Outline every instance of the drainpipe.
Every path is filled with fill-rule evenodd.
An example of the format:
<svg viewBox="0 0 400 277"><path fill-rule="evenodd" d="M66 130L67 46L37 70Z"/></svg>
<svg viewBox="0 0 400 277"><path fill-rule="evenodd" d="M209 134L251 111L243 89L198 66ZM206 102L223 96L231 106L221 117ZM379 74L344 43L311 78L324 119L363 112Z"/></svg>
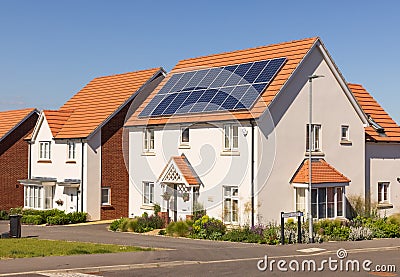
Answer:
<svg viewBox="0 0 400 277"><path fill-rule="evenodd" d="M32 175L31 177L31 165L32 149L32 143L30 140L28 143L29 152L28 165L28 179L31 179Z"/></svg>
<svg viewBox="0 0 400 277"><path fill-rule="evenodd" d="M81 186L80 190L81 200L81 212L85 211L83 209L84 199L83 194L84 190L83 186L84 188L84 142L82 138L81 141Z"/></svg>
<svg viewBox="0 0 400 277"><path fill-rule="evenodd" d="M252 120L250 121L251 125L251 226L254 227L255 223L255 209L254 196L255 192L254 183L254 163L255 163L254 159L255 153L254 154L255 146L255 141L254 137L255 129L255 124L254 120Z"/></svg>

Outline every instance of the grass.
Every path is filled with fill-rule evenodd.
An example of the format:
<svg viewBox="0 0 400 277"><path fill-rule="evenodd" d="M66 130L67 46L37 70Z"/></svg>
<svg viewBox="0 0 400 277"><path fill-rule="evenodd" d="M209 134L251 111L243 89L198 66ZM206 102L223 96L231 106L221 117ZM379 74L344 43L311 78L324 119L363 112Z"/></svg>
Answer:
<svg viewBox="0 0 400 277"><path fill-rule="evenodd" d="M150 248L143 248L131 246L126 246L107 244L101 244L81 242L56 241L54 240L43 240L31 238L24 238L20 239L0 239L0 259L15 258L40 257L51 256L63 256L85 254L91 254L112 253L125 252L148 251L153 250Z"/></svg>

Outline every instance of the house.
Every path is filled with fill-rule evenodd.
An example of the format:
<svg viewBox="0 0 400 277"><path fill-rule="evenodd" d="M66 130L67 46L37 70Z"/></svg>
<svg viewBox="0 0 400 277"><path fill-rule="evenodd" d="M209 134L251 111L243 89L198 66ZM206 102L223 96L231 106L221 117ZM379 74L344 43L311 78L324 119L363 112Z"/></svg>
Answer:
<svg viewBox="0 0 400 277"><path fill-rule="evenodd" d="M87 212L92 220L117 218L128 215L128 176L124 156L124 142L123 125L125 120L160 82L164 77L164 71L161 67L134 72L95 78L69 100L58 110L46 110L42 111L30 139L30 155L31 173L29 177L20 181L24 186L24 208L45 209L57 208L67 212L80 211Z"/></svg>
<svg viewBox="0 0 400 277"><path fill-rule="evenodd" d="M38 117L38 111L32 107L28 109L5 111L0 112L0 196L0 210L9 210L10 208L23 206L24 193L23 186L20 186L18 179L24 178L28 175L29 169L28 159L29 155L28 150L28 145L24 139L27 135L31 133Z"/></svg>
<svg viewBox="0 0 400 277"><path fill-rule="evenodd" d="M365 164L366 151L365 140L365 127L370 125L368 118L319 37L300 40L189 59L180 61L159 85L137 109L125 124L129 132L129 216L135 216L152 209L156 203L175 220L183 219L197 209L204 208L209 215L222 219L227 224L252 224L279 220L280 213L300 210L308 214L308 188L309 172L308 149L312 150L312 182L311 201L312 213L315 218L346 218L348 211L346 197L350 195L365 195L367 190ZM309 129L309 98L310 80L313 86L312 124ZM323 75L325 78L311 79L311 75ZM311 144L307 138L311 128ZM138 171L137 164L142 165Z"/></svg>
<svg viewBox="0 0 400 277"><path fill-rule="evenodd" d="M368 116L370 124L365 129L366 134L365 153L365 179L365 197L368 207L372 204L377 207L382 216L400 212L400 128L396 123L370 94L366 90L362 85L356 84L349 84L349 86L364 111Z"/></svg>

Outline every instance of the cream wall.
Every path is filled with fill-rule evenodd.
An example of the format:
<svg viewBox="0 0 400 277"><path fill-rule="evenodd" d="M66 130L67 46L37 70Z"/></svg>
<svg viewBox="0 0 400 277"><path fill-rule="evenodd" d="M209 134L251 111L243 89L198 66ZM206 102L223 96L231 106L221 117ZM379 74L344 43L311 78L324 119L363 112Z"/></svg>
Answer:
<svg viewBox="0 0 400 277"><path fill-rule="evenodd" d="M262 222L274 221L279 220L281 211L295 211L294 187L289 182L306 155L306 127L309 115L309 91L308 76L315 74L323 75L326 77L313 80L313 124L322 124L321 131L322 140L321 147L326 161L351 180L350 186L346 188L346 194L364 194L364 129L362 121L351 104L341 86L326 62L318 48L314 48L286 86L279 94L270 107L270 111L275 125L274 133L268 118L268 112L258 123L259 127L259 147L270 149L267 153L258 150L260 164L258 170L257 182L259 191L258 197L259 217ZM350 125L350 135L351 145L340 145L341 125ZM273 166L272 173L267 177L264 169Z"/></svg>
<svg viewBox="0 0 400 277"><path fill-rule="evenodd" d="M393 205L393 208L379 209L380 213L382 216L400 212L400 182L396 179L400 177L400 144L390 143L366 143L366 181L367 189L370 188L370 200L372 204L377 204L378 198L377 194L378 190L378 182L389 182L389 203Z"/></svg>

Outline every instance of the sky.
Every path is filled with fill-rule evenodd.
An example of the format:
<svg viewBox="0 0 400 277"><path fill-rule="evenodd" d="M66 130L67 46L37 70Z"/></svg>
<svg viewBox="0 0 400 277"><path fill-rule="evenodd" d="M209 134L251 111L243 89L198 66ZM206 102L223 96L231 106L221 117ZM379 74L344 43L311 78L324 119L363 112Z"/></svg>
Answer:
<svg viewBox="0 0 400 277"><path fill-rule="evenodd" d="M172 1L108 1L94 0L44 1L0 0L0 111L32 107L40 109L57 109L95 77L116 74L161 66L168 71L181 59L259 46L317 36L322 40L347 82L362 84L395 120L400 124L399 91L397 82L400 77L400 1L323 1L295 0L281 1L238 1L232 0Z"/></svg>

